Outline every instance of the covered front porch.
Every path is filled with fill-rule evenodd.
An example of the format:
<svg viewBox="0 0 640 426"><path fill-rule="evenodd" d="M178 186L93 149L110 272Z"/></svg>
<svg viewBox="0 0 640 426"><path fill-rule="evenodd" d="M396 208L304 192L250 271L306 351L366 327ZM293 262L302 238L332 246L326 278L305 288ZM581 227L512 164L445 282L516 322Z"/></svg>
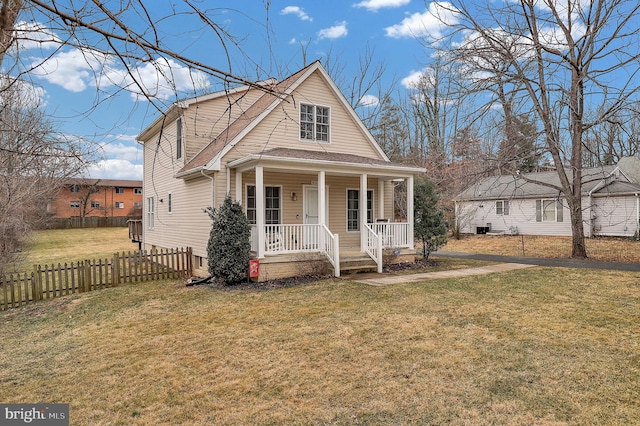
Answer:
<svg viewBox="0 0 640 426"><path fill-rule="evenodd" d="M338 161L316 157L313 161L280 155L274 156L263 155L257 156L251 155L227 164L228 188L230 194L233 182L235 198L243 205L251 224L251 248L258 259L297 254L319 254L329 261L336 277L340 275L341 254L359 252L367 255L374 261L378 272L383 270L383 250L388 249L414 249L413 226L413 174L424 170L385 162L372 163L368 158L366 163L353 161ZM394 206L394 186L404 182L406 190L405 214L397 221ZM347 156L352 159L361 157Z"/></svg>

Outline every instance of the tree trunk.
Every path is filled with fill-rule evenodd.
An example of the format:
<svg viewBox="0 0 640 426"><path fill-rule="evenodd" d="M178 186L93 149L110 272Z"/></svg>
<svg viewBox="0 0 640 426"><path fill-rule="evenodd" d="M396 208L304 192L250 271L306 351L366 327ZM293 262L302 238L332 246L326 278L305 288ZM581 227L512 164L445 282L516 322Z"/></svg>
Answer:
<svg viewBox="0 0 640 426"><path fill-rule="evenodd" d="M582 206L580 193L577 196L573 195L566 198L569 206L572 235L572 249L571 258L587 258L583 222Z"/></svg>

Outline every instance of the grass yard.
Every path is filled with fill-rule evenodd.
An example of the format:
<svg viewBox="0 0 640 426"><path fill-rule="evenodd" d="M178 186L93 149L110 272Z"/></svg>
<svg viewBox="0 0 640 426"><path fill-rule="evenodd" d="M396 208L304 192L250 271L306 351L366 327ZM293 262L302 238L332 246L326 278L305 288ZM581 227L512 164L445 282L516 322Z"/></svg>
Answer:
<svg viewBox="0 0 640 426"><path fill-rule="evenodd" d="M368 425L429 424L477 425L490 424L529 425L640 425L640 273L533 268L505 273L374 288L347 280L327 280L307 285L269 291L223 291L205 287L187 288L180 282L150 282L60 298L1 313L0 402L39 402L70 403L71 424L113 425L204 424Z"/></svg>
<svg viewBox="0 0 640 426"><path fill-rule="evenodd" d="M15 269L19 271L31 271L34 264L53 264L84 260L88 258L92 259L109 258L116 252L127 252L137 250L139 245L128 240L128 228L94 228L50 230L37 231L32 234L20 263Z"/></svg>
<svg viewBox="0 0 640 426"><path fill-rule="evenodd" d="M571 254L571 237L534 236L530 235L525 236L489 235L465 235L459 240L450 237L446 245L441 250L473 253L477 253L512 256L522 256L548 258L569 258ZM596 260L620 262L640 262L640 241L626 238L608 238L587 238L585 241L589 258Z"/></svg>

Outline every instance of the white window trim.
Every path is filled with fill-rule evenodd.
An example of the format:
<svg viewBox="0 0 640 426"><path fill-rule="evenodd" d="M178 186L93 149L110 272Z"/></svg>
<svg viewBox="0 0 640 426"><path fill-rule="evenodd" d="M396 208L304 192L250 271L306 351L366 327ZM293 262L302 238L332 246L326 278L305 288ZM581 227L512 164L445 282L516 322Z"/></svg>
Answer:
<svg viewBox="0 0 640 426"><path fill-rule="evenodd" d="M302 138L301 135L300 128L298 128L298 133L299 141L302 142L315 143L330 144L332 139L331 133L332 127L332 108L328 106L308 103L302 103L300 104L313 107L313 138L311 139ZM317 108L328 108L328 124L327 141L318 140L316 139L317 131ZM299 120L300 120L299 124L303 123L302 122L300 115L302 113L302 109L300 109Z"/></svg>
<svg viewBox="0 0 640 426"><path fill-rule="evenodd" d="M146 208L147 222L147 229L153 230L154 229L155 213L155 198L153 197L147 197L147 203L146 201L147 210Z"/></svg>
<svg viewBox="0 0 640 426"><path fill-rule="evenodd" d="M349 219L348 214L349 210L348 206L349 196L349 191L358 191L358 202L360 199L359 194L360 188L347 188L345 193L346 201L345 217L346 219L346 231L350 233L359 233L360 231L359 224L360 226L360 219L358 216L357 226L358 224L358 229L354 230L349 230ZM372 217L373 221L375 217L375 193L374 189L367 188L367 192L372 194L371 198L371 202L372 208L371 209ZM367 223L372 223L368 219L367 217ZM369 210L367 207L367 214ZM367 201L368 203L368 196Z"/></svg>
<svg viewBox="0 0 640 426"><path fill-rule="evenodd" d="M283 191L283 185L263 185L265 199L263 203L265 210L265 225L266 223L266 187L275 188L279 188L279 199L280 201L278 210L279 212L279 218L280 222L277 224L282 224L283 214L283 206L284 202ZM247 213L249 209L248 206L248 187L254 187L257 185L254 183L246 183L245 186L244 204L245 208L245 215L249 218ZM255 203L256 215L257 219L257 210L258 202L257 197ZM250 223L250 225L255 225L255 223Z"/></svg>
<svg viewBox="0 0 640 426"><path fill-rule="evenodd" d="M495 214L498 216L508 216L510 213L510 205L509 200L496 200L495 205ZM498 203L501 203L501 213L498 212Z"/></svg>
<svg viewBox="0 0 640 426"><path fill-rule="evenodd" d="M558 221L558 212L559 208L564 208L563 204L561 203L559 199L549 198L542 199L536 199L536 222L537 220L537 202L540 201L540 221L537 223L562 223ZM552 202L554 207L553 210L553 220L545 220L545 214L544 216L545 211L544 206L545 202Z"/></svg>
<svg viewBox="0 0 640 426"><path fill-rule="evenodd" d="M134 188L134 194L138 195L142 195L143 193L143 192L142 188Z"/></svg>
<svg viewBox="0 0 640 426"><path fill-rule="evenodd" d="M120 201L116 201L115 204L115 208L119 209L123 209L125 208L124 206L124 202Z"/></svg>

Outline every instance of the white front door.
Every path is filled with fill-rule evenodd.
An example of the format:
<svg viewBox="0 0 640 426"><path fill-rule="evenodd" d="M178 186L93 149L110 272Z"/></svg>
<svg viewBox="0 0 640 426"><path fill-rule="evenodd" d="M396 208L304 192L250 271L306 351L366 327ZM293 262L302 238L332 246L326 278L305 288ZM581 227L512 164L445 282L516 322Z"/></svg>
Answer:
<svg viewBox="0 0 640 426"><path fill-rule="evenodd" d="M318 203L318 190L317 186L304 186L304 225L319 224ZM304 238L305 245L308 247L317 247L319 240L319 230L315 227L305 227ZM328 187L325 191L325 216L328 223Z"/></svg>

